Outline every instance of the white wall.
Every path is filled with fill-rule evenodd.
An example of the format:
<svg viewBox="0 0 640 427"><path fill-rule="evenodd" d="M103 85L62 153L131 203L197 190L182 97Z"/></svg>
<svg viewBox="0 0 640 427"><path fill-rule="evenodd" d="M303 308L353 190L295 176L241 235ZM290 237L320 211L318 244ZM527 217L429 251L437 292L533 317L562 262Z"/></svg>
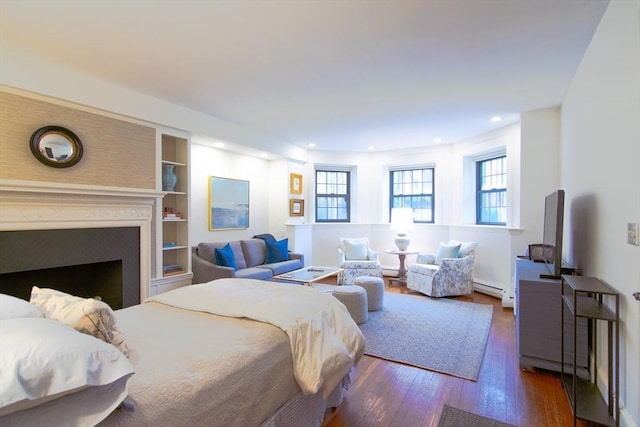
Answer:
<svg viewBox="0 0 640 427"><path fill-rule="evenodd" d="M469 160L477 156L502 150L509 157L510 176L519 176L520 125L511 125L487 134L454 144L429 146L419 149L364 154L321 152L311 152L305 170L307 209L306 222L312 223L314 219L313 192L314 170L324 166L346 168L352 171L353 191L351 195L352 211L351 224L318 224L313 227L313 256L307 256L307 264L326 265L337 265L336 251L338 238L368 236L372 247L379 252L381 263L385 269L397 269L398 261L397 256L383 252L395 247L393 241L395 236L389 227L389 171L396 167L435 166L435 224L417 224L409 234L411 240L410 249L428 253L435 253L440 242L451 239L472 240L479 243L474 274L475 280L502 289L511 287L512 265L516 253L523 253L525 245L520 245L518 252L514 252L512 239L519 234L508 227L489 227L475 226L475 201L473 193L473 182L464 179L476 179L473 172L474 162ZM517 202L520 198L520 190L515 181L510 183L509 191ZM509 216L509 221L520 222L512 212ZM414 258L409 255L407 262L413 262ZM542 206L543 197L537 202ZM469 187L472 193L469 201Z"/></svg>
<svg viewBox="0 0 640 427"><path fill-rule="evenodd" d="M565 226L566 253L585 275L596 276L608 283L621 294L621 377L620 402L622 406L621 425L637 427L640 423L640 304L631 297L632 292L640 290L640 247L629 245L626 238L627 222L640 222L640 2L635 1L613 0L609 6L573 80L562 108L562 148L561 179L567 193L565 209Z"/></svg>
<svg viewBox="0 0 640 427"><path fill-rule="evenodd" d="M270 194L270 178L271 174L269 162L255 157L241 155L197 144L192 144L191 151L191 169L189 241L191 245L206 241L220 241L244 239L269 230ZM208 180L210 176L246 180L250 182L250 216L248 229L209 231L208 226Z"/></svg>

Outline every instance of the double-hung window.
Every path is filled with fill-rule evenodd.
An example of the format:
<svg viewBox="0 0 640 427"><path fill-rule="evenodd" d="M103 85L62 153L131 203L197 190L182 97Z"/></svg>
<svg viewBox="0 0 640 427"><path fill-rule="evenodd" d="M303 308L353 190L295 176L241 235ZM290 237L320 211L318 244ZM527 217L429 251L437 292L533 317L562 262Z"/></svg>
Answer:
<svg viewBox="0 0 640 427"><path fill-rule="evenodd" d="M350 222L350 172L344 171L316 170L316 210L316 222Z"/></svg>
<svg viewBox="0 0 640 427"><path fill-rule="evenodd" d="M392 208L401 207L409 207L413 208L414 214L414 222L419 223L434 223L434 168L430 167L426 168L420 168L390 171L390 213Z"/></svg>
<svg viewBox="0 0 640 427"><path fill-rule="evenodd" d="M507 212L506 201L507 184L506 156L504 155L476 162L476 223L482 225L506 225L506 216Z"/></svg>

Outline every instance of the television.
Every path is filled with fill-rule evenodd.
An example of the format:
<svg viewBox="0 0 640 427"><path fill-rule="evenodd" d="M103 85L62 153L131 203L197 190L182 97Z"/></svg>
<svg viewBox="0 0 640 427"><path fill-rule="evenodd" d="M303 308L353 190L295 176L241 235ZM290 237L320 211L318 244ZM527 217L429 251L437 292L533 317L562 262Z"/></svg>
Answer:
<svg viewBox="0 0 640 427"><path fill-rule="evenodd" d="M564 190L558 190L545 197L543 240L542 239L543 249L543 261L548 268L549 274L541 274L540 277L545 278L560 279L562 272L562 250L563 230L564 202L565 194Z"/></svg>

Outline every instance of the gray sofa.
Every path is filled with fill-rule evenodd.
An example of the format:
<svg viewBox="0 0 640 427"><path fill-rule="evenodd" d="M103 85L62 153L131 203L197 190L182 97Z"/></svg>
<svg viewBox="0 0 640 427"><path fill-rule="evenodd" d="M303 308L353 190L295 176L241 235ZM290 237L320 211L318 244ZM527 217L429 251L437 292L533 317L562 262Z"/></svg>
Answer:
<svg viewBox="0 0 640 427"><path fill-rule="evenodd" d="M246 240L226 242L204 242L192 247L192 263L193 277L192 284L205 283L218 278L251 278L265 280L270 280L275 275L281 274L304 267L304 258L303 254L288 253L289 260L266 264L267 254L267 249L265 241L259 238L251 238ZM237 269L216 264L215 248L222 249L228 242L231 246Z"/></svg>

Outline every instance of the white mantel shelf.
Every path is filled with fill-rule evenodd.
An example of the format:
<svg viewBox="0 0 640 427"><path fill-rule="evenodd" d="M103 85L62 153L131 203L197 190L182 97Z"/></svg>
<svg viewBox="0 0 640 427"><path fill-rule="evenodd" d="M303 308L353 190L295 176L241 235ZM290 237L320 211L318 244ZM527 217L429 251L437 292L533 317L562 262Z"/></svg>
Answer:
<svg viewBox="0 0 640 427"><path fill-rule="evenodd" d="M68 195L76 195L112 197L151 198L163 197L165 193L161 191L132 188L122 187L92 186L80 184L72 184L45 182L32 181L10 180L0 179L0 192L34 193Z"/></svg>
<svg viewBox="0 0 640 427"><path fill-rule="evenodd" d="M140 295L141 301L147 298L150 292L150 278L151 236L154 207L156 200L163 198L163 193L158 191L112 187L103 187L22 181L0 180L0 231L121 227L140 227Z"/></svg>

